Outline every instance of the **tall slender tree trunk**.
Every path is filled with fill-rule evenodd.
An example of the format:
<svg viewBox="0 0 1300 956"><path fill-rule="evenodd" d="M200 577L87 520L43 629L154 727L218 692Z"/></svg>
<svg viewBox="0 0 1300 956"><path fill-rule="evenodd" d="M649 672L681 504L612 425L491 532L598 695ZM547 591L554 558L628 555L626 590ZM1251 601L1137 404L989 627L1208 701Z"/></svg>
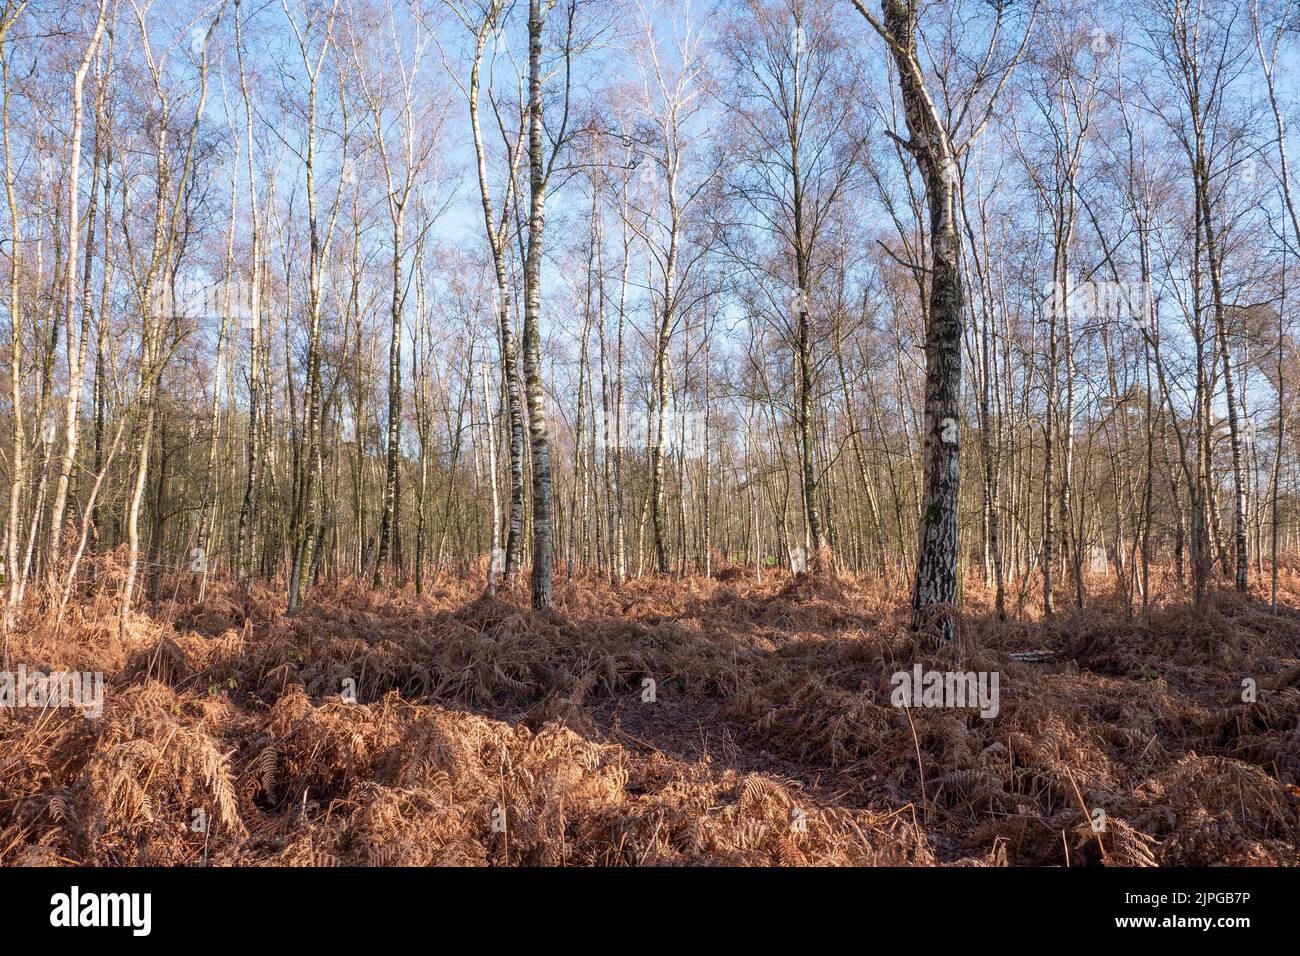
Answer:
<svg viewBox="0 0 1300 956"><path fill-rule="evenodd" d="M960 265L960 240L954 213L959 171L951 142L925 91L916 54L916 10L910 0L883 0L884 25L898 45L891 47L898 74L904 110L915 157L927 188L931 270L925 344L926 363L923 450L923 483L917 560L913 592L914 628L934 628L937 639L950 642L955 636L955 607L957 598L958 516L960 480L960 420L962 340L964 299Z"/></svg>
<svg viewBox="0 0 1300 956"><path fill-rule="evenodd" d="M72 95L73 112L68 176L68 238L64 309L64 323L67 340L67 358L69 369L69 388L66 403L64 453L60 462L51 514L49 549L46 564L49 590L53 593L59 568L63 519L71 476L79 444L79 422L87 337L87 318L83 309L83 321L74 346L73 324L78 294L76 259L81 225L78 213L84 82L106 25L107 3L101 0L93 33L74 76ZM94 198L92 194L88 226L88 246L93 242ZM102 113L105 83L101 81L96 104L97 121ZM96 149L101 145L97 136Z"/></svg>
<svg viewBox="0 0 1300 956"><path fill-rule="evenodd" d="M544 159L541 50L544 19L541 0L530 0L528 21L529 43L529 161L530 209L525 266L525 312L523 336L523 364L532 460L533 512L533 563L531 579L532 606L539 609L550 608L553 599L552 584L554 560L552 471L541 374L540 310L542 245L545 222L546 175Z"/></svg>
<svg viewBox="0 0 1300 956"><path fill-rule="evenodd" d="M394 212L392 227L393 258L391 279L392 283L390 341L389 346L388 412L384 491L377 557L372 585L377 588L382 585L389 561L400 498L400 477L399 473L402 411L401 378L402 278L401 266L404 213L404 204L399 204Z"/></svg>

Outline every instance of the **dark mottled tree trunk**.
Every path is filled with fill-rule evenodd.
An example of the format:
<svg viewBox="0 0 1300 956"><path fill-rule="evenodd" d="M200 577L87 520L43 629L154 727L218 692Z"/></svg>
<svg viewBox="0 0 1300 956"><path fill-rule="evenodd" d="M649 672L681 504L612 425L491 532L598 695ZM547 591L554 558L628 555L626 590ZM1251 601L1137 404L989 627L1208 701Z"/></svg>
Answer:
<svg viewBox="0 0 1300 956"><path fill-rule="evenodd" d="M530 211L525 269L525 312L523 334L523 363L532 460L533 510L533 565L531 579L532 603L535 608L547 608L552 604L553 552L553 500L550 452L541 377L540 334L539 328L542 240L545 221L545 176L543 154L541 79L541 51L544 20L540 0L529 0L529 151Z"/></svg>
<svg viewBox="0 0 1300 956"><path fill-rule="evenodd" d="M925 182L928 202L931 266L925 342L926 365L923 480L923 493L913 600L913 628L934 629L939 640L951 640L955 633L954 609L957 595L958 499L960 480L960 408L963 307L959 236L956 226L957 163L950 137L927 97L915 52L916 9L909 0L883 0L884 25L897 43L892 47L910 138L908 145Z"/></svg>

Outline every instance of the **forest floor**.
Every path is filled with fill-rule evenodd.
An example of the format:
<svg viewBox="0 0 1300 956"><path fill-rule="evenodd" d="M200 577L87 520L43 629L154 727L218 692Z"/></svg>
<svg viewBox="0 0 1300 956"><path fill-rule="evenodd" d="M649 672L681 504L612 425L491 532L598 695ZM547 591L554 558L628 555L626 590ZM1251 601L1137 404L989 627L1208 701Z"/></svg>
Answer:
<svg viewBox="0 0 1300 956"><path fill-rule="evenodd" d="M1169 581L1146 613L1128 614L1107 577L1089 580L1089 608L1001 623L990 614L988 594L970 587L958 643L931 653L913 643L905 584L837 578L808 579L728 568L711 578L633 581L616 590L596 578L558 584L554 611L533 613L522 590L485 599L478 581L443 579L426 593L374 592L356 582L317 588L306 607L288 616L279 591L211 581L204 602L187 597L188 580L120 639L108 597L74 605L58 635L45 620L26 620L10 638L9 668L105 672L103 714L92 720L69 708L0 708L0 864L433 864L634 865L638 864L1093 865L1300 864L1300 572L1283 574L1280 609L1221 587L1203 617ZM989 720L972 708L893 707L891 676L918 663L926 670L998 673L999 712ZM1009 655L1040 649L1051 655L1036 664Z"/></svg>

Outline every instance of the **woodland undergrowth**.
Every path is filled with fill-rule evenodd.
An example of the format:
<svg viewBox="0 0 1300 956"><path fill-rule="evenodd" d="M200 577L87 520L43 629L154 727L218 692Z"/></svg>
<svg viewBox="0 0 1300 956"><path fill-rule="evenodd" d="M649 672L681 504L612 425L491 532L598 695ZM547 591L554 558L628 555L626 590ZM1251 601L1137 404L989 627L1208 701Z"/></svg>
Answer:
<svg viewBox="0 0 1300 956"><path fill-rule="evenodd" d="M100 570L99 592L72 603L58 632L37 608L10 635L10 661L34 670L103 671L104 714L92 720L71 709L0 709L0 863L134 865L1125 865L1300 864L1300 575L1284 572L1278 612L1264 599L1219 587L1203 615L1165 574L1147 610L1129 609L1107 576L1089 579L1089 604L1043 620L1026 606L999 623L989 594L968 582L957 642L935 651L912 638L905 587L873 579L803 577L726 567L710 578L635 580L616 588L593 576L558 585L553 611L533 612L521 588L484 598L480 579L440 579L423 595L348 582L319 585L298 613L286 615L282 588L210 580L202 603L190 578L167 581L163 599L118 635L111 564ZM991 720L970 709L893 707L890 677L919 663L943 671L998 672L1001 707ZM1010 656L1020 651L1041 651L1036 662Z"/></svg>

